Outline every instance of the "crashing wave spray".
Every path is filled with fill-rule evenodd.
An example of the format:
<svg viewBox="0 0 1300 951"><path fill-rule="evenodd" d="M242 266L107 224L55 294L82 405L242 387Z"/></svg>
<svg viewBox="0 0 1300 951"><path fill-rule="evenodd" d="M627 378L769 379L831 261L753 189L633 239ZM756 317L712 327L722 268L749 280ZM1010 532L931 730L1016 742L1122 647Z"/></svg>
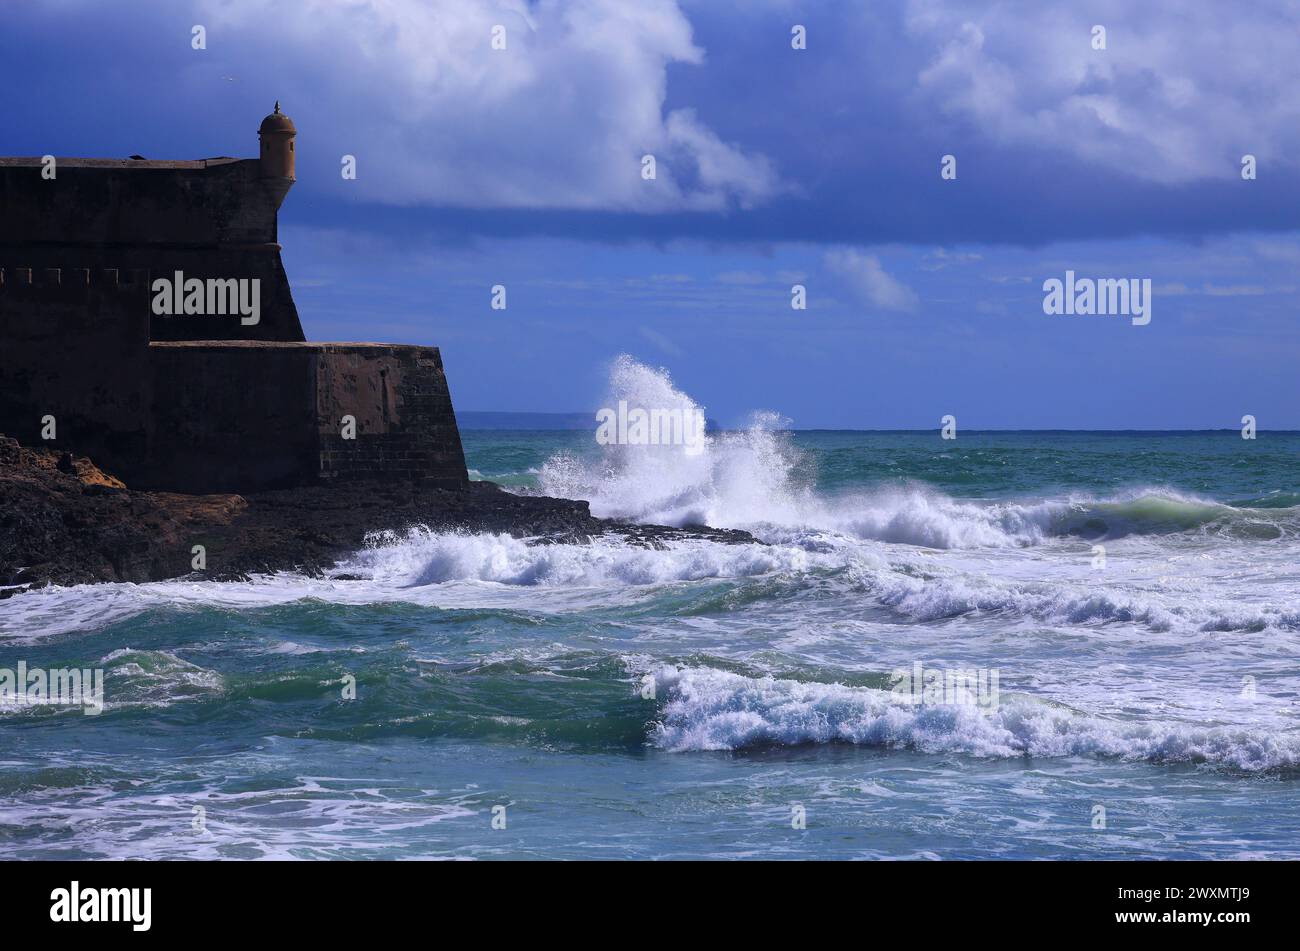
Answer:
<svg viewBox="0 0 1300 951"><path fill-rule="evenodd" d="M675 526L703 524L716 527L748 529L767 542L798 544L805 533L834 532L852 537L941 548L1021 545L1039 542L1058 506L1042 506L1043 511L959 502L922 486L889 487L828 501L814 493L811 467L784 430L789 422L773 412L758 412L744 431L707 434L701 451L687 453L679 446L647 445L601 445L595 454L559 453L542 466L538 483L543 494L589 500L593 515ZM674 386L666 369L653 369L624 354L611 364L606 404L651 407L688 416L702 413L702 407Z"/></svg>
<svg viewBox="0 0 1300 951"><path fill-rule="evenodd" d="M746 431L706 434L701 448L672 445L593 445L594 453L562 453L551 458L539 472L539 489L550 496L587 499L595 515L677 526L701 524L749 530L766 542L802 544L811 535L830 533L851 538L942 549L1033 547L1054 538L1107 539L1194 531L1231 538L1276 538L1300 532L1300 513L1291 497L1265 501L1269 508L1248 511L1160 486L1134 487L1104 498L1075 492L1062 499L962 500L915 481L879 485L829 498L814 493L811 461L793 446L785 420L775 413L757 413ZM612 362L606 406L643 407L682 418L698 418L703 408L674 386L666 370L651 368L624 354Z"/></svg>
<svg viewBox="0 0 1300 951"><path fill-rule="evenodd" d="M547 462L540 471L540 488L548 495L589 500L593 514L680 526L696 524L730 527L760 523L802 521L801 511L812 499L797 477L799 457L779 430L785 421L775 414L757 414L748 430L740 433L706 434L701 449L687 453L682 446L605 444L593 458L561 453ZM624 354L612 363L605 406L627 405L694 417L704 409L673 385L667 370L648 367Z"/></svg>

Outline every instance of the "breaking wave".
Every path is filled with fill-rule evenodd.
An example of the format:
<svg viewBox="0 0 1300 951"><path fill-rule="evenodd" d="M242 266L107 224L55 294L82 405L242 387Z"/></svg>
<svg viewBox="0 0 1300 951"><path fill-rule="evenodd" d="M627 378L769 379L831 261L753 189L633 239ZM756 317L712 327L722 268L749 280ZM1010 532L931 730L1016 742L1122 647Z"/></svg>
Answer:
<svg viewBox="0 0 1300 951"><path fill-rule="evenodd" d="M385 533L322 579L283 573L242 582L171 582L41 589L10 598L0 622L0 637L47 636L110 624L149 610L193 610L207 606L243 610L314 599L353 604L395 602L431 604L486 602L515 588L568 597L574 607L601 602L615 588L653 600L659 587L694 582L784 579L809 597L841 596L862 611L883 610L910 623L933 623L977 617L1075 627L1127 624L1158 632L1300 631L1300 604L1242 601L1194 573L1155 584L1131 583L1113 573L1102 575L1090 568L1088 550L1081 547L1067 559L1019 560L998 570L974 555L952 564L903 548L885 549L839 533L788 531L771 543L728 544L687 537L647 547L611 535L583 544L538 544L504 535L437 532L418 527L402 534ZM708 601L711 595L704 589L696 595L673 595ZM454 598L448 586L461 584Z"/></svg>
<svg viewBox="0 0 1300 951"><path fill-rule="evenodd" d="M1125 722L1086 715L1020 695L987 711L975 705L908 705L886 690L741 675L709 668L665 668L654 673L657 694L667 699L652 733L653 744L668 751L739 750L770 745L844 743L931 752L956 752L996 758L1092 756L1159 763L1201 763L1244 771L1291 770L1300 765L1300 735L1268 733L1258 729L1208 728L1169 724Z"/></svg>
<svg viewBox="0 0 1300 951"><path fill-rule="evenodd" d="M721 544L710 540L684 539L648 549L611 536L585 544L532 544L504 535L439 534L420 529L401 536L386 535L339 570L364 577L369 589L388 599L454 582L484 582L496 585L564 589L654 586L682 582L756 578L773 574L807 579L813 576L866 607L877 606L913 622L936 622L976 615L1070 626L1095 626L1114 622L1138 625L1154 631L1220 632L1277 630L1300 631L1300 607L1241 604L1167 587L1139 588L1101 583L1083 555L1074 560L1074 570L1055 577L1024 580L910 559L902 552L890 558L851 538L828 533L794 532L771 544Z"/></svg>
<svg viewBox="0 0 1300 951"><path fill-rule="evenodd" d="M977 615L1009 621L1026 620L1061 626L1095 626L1114 622L1138 625L1152 631L1217 632L1280 630L1300 632L1300 605L1277 606L1244 602L1204 590L1209 580L1190 577L1181 582L1146 586L1098 582L1091 567L1062 572L1058 577L1020 580L995 576L976 570L942 570L898 560L882 568L869 562L852 565L847 572L874 602L914 622L934 622Z"/></svg>
<svg viewBox="0 0 1300 951"><path fill-rule="evenodd" d="M707 434L702 453L688 453L680 446L601 446L594 455L560 452L547 461L539 473L539 489L548 495L589 500L594 515L656 524L747 529L768 540L780 529L800 528L839 532L862 539L940 549L1033 546L1052 538L1069 537L1098 541L1134 536L1199 532L1217 537L1266 540L1300 536L1300 507L1292 495L1276 495L1231 506L1160 486L1132 488L1101 498L1075 493L1056 500L958 500L920 484L906 483L830 497L816 493L811 461L795 447L780 415L757 413L745 431ZM674 387L666 371L649 368L625 356L616 360L610 375L608 403L703 412L703 408Z"/></svg>
<svg viewBox="0 0 1300 951"><path fill-rule="evenodd" d="M668 542L655 549L634 545L612 536L585 544L531 544L504 534L437 533L419 527L403 535L378 535L372 545L339 569L344 573L360 572L369 579L392 587L418 587L456 581L476 581L518 586L572 587L600 587L614 585L647 585L704 579L745 577L779 571L800 571L809 566L808 553L796 548L750 544L730 545L692 539Z"/></svg>

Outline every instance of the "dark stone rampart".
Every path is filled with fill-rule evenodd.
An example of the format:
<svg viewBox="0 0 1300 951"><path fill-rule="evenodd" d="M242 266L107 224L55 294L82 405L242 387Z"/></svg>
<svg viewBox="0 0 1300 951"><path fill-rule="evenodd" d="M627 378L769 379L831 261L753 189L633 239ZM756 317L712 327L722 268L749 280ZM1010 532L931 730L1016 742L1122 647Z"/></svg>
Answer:
<svg viewBox="0 0 1300 951"><path fill-rule="evenodd" d="M437 348L388 344L306 343L281 257L276 215L293 182L294 129L278 108L263 124L262 160L218 159L173 162L101 159L0 158L0 429L22 442L87 455L135 488L188 493L257 491L353 481L398 482L459 489L469 482L447 382ZM156 281L257 282L258 317L204 307L202 313L159 314Z"/></svg>

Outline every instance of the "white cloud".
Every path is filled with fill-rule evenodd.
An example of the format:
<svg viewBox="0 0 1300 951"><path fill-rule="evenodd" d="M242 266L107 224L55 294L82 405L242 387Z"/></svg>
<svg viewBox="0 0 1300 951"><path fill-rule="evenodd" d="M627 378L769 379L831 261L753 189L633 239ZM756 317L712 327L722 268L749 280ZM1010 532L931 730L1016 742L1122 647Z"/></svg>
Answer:
<svg viewBox="0 0 1300 951"><path fill-rule="evenodd" d="M828 269L844 277L866 301L883 309L898 311L913 311L918 303L918 298L913 290L887 273L876 256L863 253L853 249L836 248L824 254L824 262Z"/></svg>
<svg viewBox="0 0 1300 951"><path fill-rule="evenodd" d="M1054 149L1150 181L1174 184L1209 178L1239 178L1243 154L1257 155L1263 176L1270 165L1295 167L1300 141L1300 58L1295 55L1300 18L1293 3L1271 0L1239 6L1189 4L1175 0L1095 0L1082 10L1031 0L992 4L967 0L909 0L907 32L932 50L915 83L923 107L962 121L961 129L1006 144ZM1107 27L1105 51L1091 48L1092 26ZM953 152L960 151L955 129Z"/></svg>
<svg viewBox="0 0 1300 951"><path fill-rule="evenodd" d="M213 49L240 49L240 67L251 83L276 90L298 125L304 164L311 149L358 155L358 178L350 184L364 198L401 204L440 203L471 207L602 209L648 212L752 206L776 194L781 186L769 160L726 143L689 108L664 112L669 63L703 64L704 52L693 43L691 25L673 0L498 0L297 0L268 9L264 0L200 0ZM641 157L655 154L657 180L641 179ZM506 50L491 49L492 28L505 26Z"/></svg>

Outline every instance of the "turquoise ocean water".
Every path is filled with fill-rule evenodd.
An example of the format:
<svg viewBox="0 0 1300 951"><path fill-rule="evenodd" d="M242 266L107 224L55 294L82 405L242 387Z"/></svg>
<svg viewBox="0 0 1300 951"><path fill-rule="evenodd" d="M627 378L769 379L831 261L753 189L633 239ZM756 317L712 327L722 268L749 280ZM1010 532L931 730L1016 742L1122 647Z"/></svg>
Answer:
<svg viewBox="0 0 1300 951"><path fill-rule="evenodd" d="M704 452L598 447L589 433L465 432L470 468L517 491L583 496L597 513L661 523L746 527L766 544L731 546L696 540L645 550L607 539L583 546L421 532L376 541L340 571L365 580L278 576L231 584L180 582L41 590L0 602L0 666L103 667L106 711L12 707L0 712L0 846L7 857L588 858L1300 858L1300 433L1011 433L786 432L761 417L750 430L714 434ZM919 663L924 671L996 673L997 696L941 696L916 704L890 687Z"/></svg>

